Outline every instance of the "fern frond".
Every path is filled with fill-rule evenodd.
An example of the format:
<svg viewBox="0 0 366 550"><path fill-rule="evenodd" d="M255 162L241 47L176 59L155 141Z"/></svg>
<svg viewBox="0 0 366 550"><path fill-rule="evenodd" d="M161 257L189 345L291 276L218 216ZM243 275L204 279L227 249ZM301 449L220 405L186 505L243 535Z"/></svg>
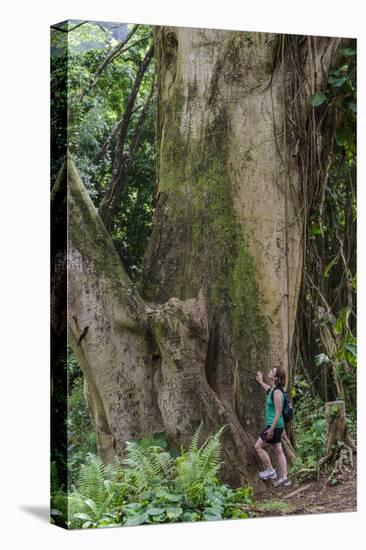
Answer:
<svg viewBox="0 0 366 550"><path fill-rule="evenodd" d="M106 467L98 455L89 454L87 463L81 466L77 482L77 492L86 499L90 499L100 505L104 501L106 494L106 490L104 485L104 481L107 477Z"/></svg>
<svg viewBox="0 0 366 550"><path fill-rule="evenodd" d="M130 442L127 447L127 455L123 462L126 465L131 468L139 471L141 475L147 478L156 475L157 471L156 465L151 457L151 450L149 447L145 448L140 442Z"/></svg>
<svg viewBox="0 0 366 550"><path fill-rule="evenodd" d="M226 426L223 426L217 433L207 439L200 449L201 467L203 471L209 471L211 470L217 472L220 466L221 450L221 436Z"/></svg>
<svg viewBox="0 0 366 550"><path fill-rule="evenodd" d="M113 481L117 479L122 479L123 475L123 470L121 462L119 457L115 455L113 462L110 464L105 465L104 470L105 475L106 479L109 479Z"/></svg>
<svg viewBox="0 0 366 550"><path fill-rule="evenodd" d="M191 443L189 447L189 452L193 451L198 449L198 443L201 430L203 425L203 421L201 421L200 425L199 425L194 434L192 438Z"/></svg>
<svg viewBox="0 0 366 550"><path fill-rule="evenodd" d="M181 457L177 467L177 475L175 479L175 483L178 490L185 493L190 501L195 504L198 504L204 496L204 491L206 486L216 483L218 471L220 467L221 443L220 439L223 431L226 426L223 426L214 436L209 436L199 449L197 447L197 431L194 435L195 439L189 448L189 451Z"/></svg>
<svg viewBox="0 0 366 550"><path fill-rule="evenodd" d="M129 442L126 449L127 456L122 463L128 467L127 477L137 493L140 493L153 485L154 483L167 481L171 478L174 462L168 453L162 451L160 447L151 446L146 448L142 442Z"/></svg>
<svg viewBox="0 0 366 550"><path fill-rule="evenodd" d="M173 471L175 462L168 452L162 451L158 451L155 458L158 464L159 469L159 473L165 480L169 480L172 476Z"/></svg>
<svg viewBox="0 0 366 550"><path fill-rule="evenodd" d="M84 499L77 493L73 493L67 497L67 517L71 528L78 528L82 526L80 520L76 519L75 516L76 513L83 513L87 512L87 508Z"/></svg>
<svg viewBox="0 0 366 550"><path fill-rule="evenodd" d="M156 474L156 471L150 457L150 453L149 448L145 448L138 442L129 442L126 449L127 455L123 462L131 471L129 477L136 492L139 493L146 489L149 485L150 480L154 478Z"/></svg>

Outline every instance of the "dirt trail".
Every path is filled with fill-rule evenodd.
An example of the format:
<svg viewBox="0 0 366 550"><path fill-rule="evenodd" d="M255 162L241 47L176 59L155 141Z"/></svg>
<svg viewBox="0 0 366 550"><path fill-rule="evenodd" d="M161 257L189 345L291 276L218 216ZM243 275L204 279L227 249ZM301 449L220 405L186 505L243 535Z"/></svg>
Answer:
<svg viewBox="0 0 366 550"><path fill-rule="evenodd" d="M310 480L299 483L294 483L289 487L271 489L269 495L258 497L252 506L244 507L251 517L285 516L289 515L312 514L342 512L353 512L357 511L357 468L355 463L354 469L347 470L342 474L337 476L337 483L333 485L327 481L328 476L322 475L319 480L314 481Z"/></svg>

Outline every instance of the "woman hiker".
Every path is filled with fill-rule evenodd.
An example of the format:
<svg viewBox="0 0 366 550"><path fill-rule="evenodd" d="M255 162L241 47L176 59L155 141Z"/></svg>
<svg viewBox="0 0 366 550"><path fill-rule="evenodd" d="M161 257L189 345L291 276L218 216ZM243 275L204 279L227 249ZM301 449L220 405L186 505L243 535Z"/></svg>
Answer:
<svg viewBox="0 0 366 550"><path fill-rule="evenodd" d="M262 372L258 371L256 377L257 381L267 393L265 414L266 420L266 427L260 435L255 445L257 453L266 469L263 471L259 472L259 477L264 480L276 480L272 483L275 487L282 485L287 486L292 483L287 477L287 462L282 448L281 437L285 425L282 413L284 398L283 387L285 384L286 374L283 368L275 366L269 371L268 377L270 385L263 382L263 377ZM270 457L266 449L267 444L272 444L278 461L279 478L277 479L277 473L272 465Z"/></svg>

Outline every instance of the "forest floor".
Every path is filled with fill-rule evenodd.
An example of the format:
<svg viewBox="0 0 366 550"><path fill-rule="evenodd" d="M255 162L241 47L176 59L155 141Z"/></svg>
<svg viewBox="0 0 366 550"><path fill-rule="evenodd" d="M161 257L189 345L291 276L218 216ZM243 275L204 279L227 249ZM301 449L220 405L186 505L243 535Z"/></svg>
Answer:
<svg viewBox="0 0 366 550"><path fill-rule="evenodd" d="M290 487L276 488L270 487L270 493L256 497L254 504L243 508L252 517L286 516L291 515L318 514L340 512L353 512L357 511L357 466L355 461L353 469L344 470L344 473L336 476L337 481L335 485L328 481L329 476L324 474L320 476L319 480L309 480L301 482L293 482Z"/></svg>

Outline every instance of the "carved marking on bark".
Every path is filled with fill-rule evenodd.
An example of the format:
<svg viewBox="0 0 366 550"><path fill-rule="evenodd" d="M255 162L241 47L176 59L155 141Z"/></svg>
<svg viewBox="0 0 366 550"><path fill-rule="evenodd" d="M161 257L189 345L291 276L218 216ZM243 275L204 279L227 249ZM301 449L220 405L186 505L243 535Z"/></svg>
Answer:
<svg viewBox="0 0 366 550"><path fill-rule="evenodd" d="M82 341L86 336L88 332L89 328L89 326L86 326L83 330L78 340L77 346L78 345L79 347Z"/></svg>

